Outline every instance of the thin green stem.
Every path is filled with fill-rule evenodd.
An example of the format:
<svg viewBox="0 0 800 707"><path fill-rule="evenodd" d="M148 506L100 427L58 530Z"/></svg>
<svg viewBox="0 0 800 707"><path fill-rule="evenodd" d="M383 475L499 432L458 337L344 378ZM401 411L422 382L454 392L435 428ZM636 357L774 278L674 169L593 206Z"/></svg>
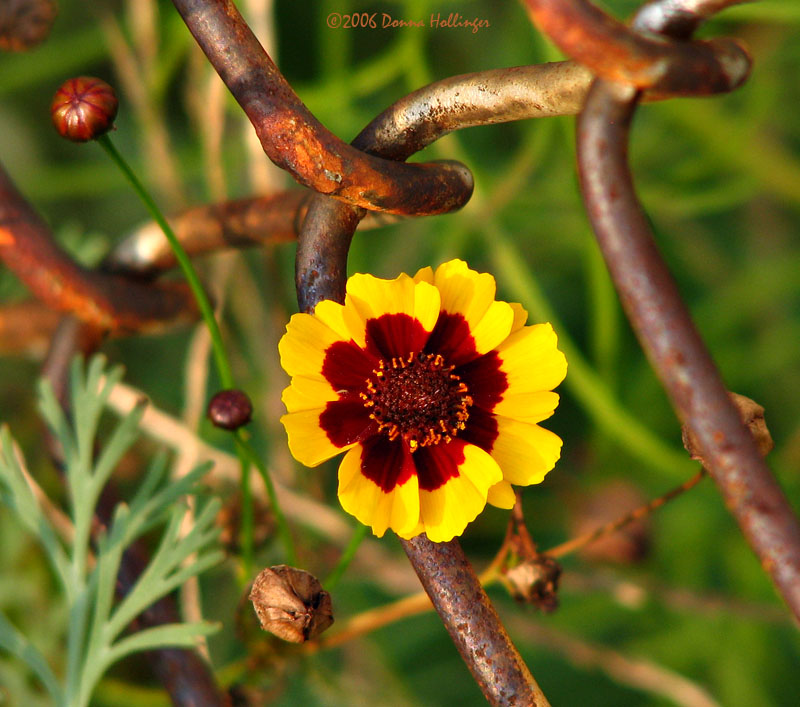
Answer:
<svg viewBox="0 0 800 707"><path fill-rule="evenodd" d="M192 291L210 334L215 361L223 388L234 388L234 382L231 368L224 350L221 333L209 299L189 258L166 219L150 195L126 161L112 143L109 136L105 134L96 140L100 144L129 181L139 197L168 240L183 273Z"/></svg>
<svg viewBox="0 0 800 707"><path fill-rule="evenodd" d="M97 140L126 177L153 218L165 234L181 269L192 291L210 334L215 363L222 386L227 389L235 388L232 370L225 351L220 330L210 302L189 257L181 245L172 229L153 199L125 160L112 143L108 135L103 135ZM286 519L279 505L272 481L266 469L246 439L244 432L240 429L235 432L236 449L241 468L242 512L242 545L243 567L246 578L251 576L254 564L253 558L254 540L254 518L252 492L250 486L250 462L257 468L264 480L278 524L279 534L283 542L288 564L296 564L296 555Z"/></svg>
<svg viewBox="0 0 800 707"><path fill-rule="evenodd" d="M261 459L257 456L252 448L245 440L241 429L236 431L235 437L237 442L237 449L242 451L250 463L256 468L263 480L276 519L279 535L284 546L287 564L293 566L297 565L297 556L288 523L278 501L275 487L269 474Z"/></svg>
<svg viewBox="0 0 800 707"><path fill-rule="evenodd" d="M348 544L342 553L338 562L323 583L324 588L329 591L337 584L354 557L356 552L360 545L367 535L369 528L368 526L359 524L354 531Z"/></svg>

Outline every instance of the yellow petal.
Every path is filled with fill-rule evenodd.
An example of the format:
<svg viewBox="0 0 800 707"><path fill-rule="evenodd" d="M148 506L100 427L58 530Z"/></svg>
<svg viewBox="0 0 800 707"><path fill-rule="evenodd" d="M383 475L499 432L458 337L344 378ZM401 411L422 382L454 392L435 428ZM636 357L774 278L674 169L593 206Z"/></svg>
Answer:
<svg viewBox="0 0 800 707"><path fill-rule="evenodd" d="M510 483L506 481L501 481L490 488L488 492L487 503L499 508L505 509L509 509L513 508L516 502L516 495Z"/></svg>
<svg viewBox="0 0 800 707"><path fill-rule="evenodd" d="M429 266L427 266L418 270L413 279L417 282L426 282L430 284L434 284L434 274L433 269Z"/></svg>
<svg viewBox="0 0 800 707"><path fill-rule="evenodd" d="M328 347L338 341L350 341L350 336L346 338L315 316L303 313L297 313L292 316L286 328L286 333L279 342L279 350L282 368L291 376L299 375L322 379L322 366Z"/></svg>
<svg viewBox="0 0 800 707"><path fill-rule="evenodd" d="M466 321L478 352L482 354L493 349L505 339L511 331L516 315L514 310L508 303L495 301L496 285L494 278L489 273L479 273L469 268L465 262L460 260L453 260L439 266L434 273L434 281L441 294L441 310L451 314L460 314ZM420 271L417 276L427 276ZM455 351L457 346L452 343L452 347Z"/></svg>
<svg viewBox="0 0 800 707"><path fill-rule="evenodd" d="M493 444L491 454L500 466L504 480L516 485L524 486L541 482L559 458L562 442L557 435L537 425L496 415L498 426L498 435Z"/></svg>
<svg viewBox="0 0 800 707"><path fill-rule="evenodd" d="M514 319L511 330L512 333L519 330L527 323L528 313L520 303L509 303L514 313Z"/></svg>
<svg viewBox="0 0 800 707"><path fill-rule="evenodd" d="M514 320L514 311L508 303L500 301L495 301L488 308L481 319L472 327L470 332L475 342L475 347L479 354L483 354L495 348L505 340L510 334Z"/></svg>
<svg viewBox="0 0 800 707"><path fill-rule="evenodd" d="M438 290L432 285L426 282L415 282L410 276L403 274L393 280L385 280L366 274L356 274L348 280L345 310L350 330L365 331L367 322L371 319L376 319L386 314L406 314L417 320L426 332L432 331L439 316L441 299ZM363 335L356 342L363 345ZM357 323L348 319L358 319Z"/></svg>
<svg viewBox="0 0 800 707"><path fill-rule="evenodd" d="M459 467L459 474L451 478L442 486L432 491L420 490L420 517L425 533L432 542L445 542L462 533L469 522L473 521L485 507L489 488L502 479L502 473L494 459L481 449L468 443L464 448L464 460ZM409 538L414 536L410 534L400 536ZM418 529L414 528L414 534L418 534Z"/></svg>
<svg viewBox="0 0 800 707"><path fill-rule="evenodd" d="M347 283L346 306L353 307L359 314L364 321L391 313L402 313L413 315L415 298L415 284L413 279L405 273L392 280L382 279L369 274L357 273L350 277Z"/></svg>
<svg viewBox="0 0 800 707"><path fill-rule="evenodd" d="M353 446L353 444L338 447L332 443L325 432L321 427L319 419L324 409L312 409L288 413L279 418L287 431L289 449L295 459L308 467L314 467Z"/></svg>
<svg viewBox="0 0 800 707"><path fill-rule="evenodd" d="M496 349L501 361L501 369L506 374L508 387L503 397L510 397L515 394L551 390L563 380L566 374L567 364L565 357L557 348L557 337L550 324L546 323L526 327L513 333Z"/></svg>
<svg viewBox="0 0 800 707"><path fill-rule="evenodd" d="M501 401L495 405L491 411L494 414L534 423L542 421L550 417L557 407L559 400L559 395L549 391L537 391L525 393L505 393Z"/></svg>
<svg viewBox="0 0 800 707"><path fill-rule="evenodd" d="M494 301L496 290L496 284L494 279L489 273L479 273L469 268L464 261L456 259L442 264L435 270L434 281L441 294L441 309L450 313L459 313L464 316L471 328L479 322Z"/></svg>
<svg viewBox="0 0 800 707"><path fill-rule="evenodd" d="M415 290L415 296L413 316L418 320L424 329L428 332L432 331L439 316L441 305L441 299L439 291L433 286L425 282L416 283Z"/></svg>
<svg viewBox="0 0 800 707"><path fill-rule="evenodd" d="M292 413L304 410L324 408L325 403L338 399L338 394L327 381L303 376L296 376L291 379L291 384L282 392L282 400L288 412Z"/></svg>
<svg viewBox="0 0 800 707"><path fill-rule="evenodd" d="M344 340L353 339L359 346L364 347L365 331L363 321L345 308L342 304L329 300L325 300L318 303L314 310L313 315L324 323L340 336Z"/></svg>
<svg viewBox="0 0 800 707"><path fill-rule="evenodd" d="M412 474L402 485L395 486L391 491L386 492L361 473L361 463L363 447L359 445L346 454L339 468L339 484L338 493L341 504L344 510L354 516L362 523L371 527L375 536L382 537L388 528L399 534L405 534L414 529L419 523L419 489L416 475Z"/></svg>

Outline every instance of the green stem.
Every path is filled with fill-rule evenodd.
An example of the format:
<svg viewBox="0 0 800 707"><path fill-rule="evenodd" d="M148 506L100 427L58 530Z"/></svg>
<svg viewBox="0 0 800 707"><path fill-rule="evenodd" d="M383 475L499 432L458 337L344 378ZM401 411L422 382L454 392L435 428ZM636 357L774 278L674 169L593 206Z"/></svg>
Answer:
<svg viewBox="0 0 800 707"><path fill-rule="evenodd" d="M354 531L352 536L347 546L342 553L337 564L324 581L322 586L329 592L338 582L354 557L358 548L367 535L369 526L359 524Z"/></svg>
<svg viewBox="0 0 800 707"><path fill-rule="evenodd" d="M222 386L226 389L236 388L232 370L225 351L220 330L210 302L189 257L181 245L172 229L153 199L125 160L112 143L108 135L103 135L96 140L126 177L153 218L163 231L171 247L196 300L202 316L210 334L215 363ZM296 563L296 555L286 519L279 506L272 482L266 469L249 444L242 430L236 430L235 435L237 455L240 463L243 511L242 520L242 548L244 572L247 577L251 576L253 567L254 527L253 501L250 485L250 462L256 467L262 476L278 523L279 533L283 542L288 564Z"/></svg>
<svg viewBox="0 0 800 707"><path fill-rule="evenodd" d="M260 474L265 485L267 492L277 523L279 535L284 546L287 564L295 567L297 563L297 556L288 523L278 501L275 487L269 474L261 459L256 454L244 438L242 430L236 430L237 449L241 451Z"/></svg>
<svg viewBox="0 0 800 707"><path fill-rule="evenodd" d="M166 219L148 192L125 160L112 143L107 133L96 140L105 150L112 160L124 174L153 218L160 227L168 240L183 273L192 291L210 334L215 361L223 387L229 389L234 387L233 375L223 345L221 333L210 302L194 269L189 258Z"/></svg>

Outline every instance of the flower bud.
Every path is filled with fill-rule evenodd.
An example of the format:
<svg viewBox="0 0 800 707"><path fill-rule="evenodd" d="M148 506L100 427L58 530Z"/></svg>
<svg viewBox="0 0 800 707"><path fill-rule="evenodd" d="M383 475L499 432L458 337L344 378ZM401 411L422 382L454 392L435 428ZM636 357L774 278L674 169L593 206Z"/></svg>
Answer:
<svg viewBox="0 0 800 707"><path fill-rule="evenodd" d="M253 410L252 404L248 396L243 391L234 389L220 391L213 396L208 405L207 416L215 426L229 430L234 430L250 422Z"/></svg>
<svg viewBox="0 0 800 707"><path fill-rule="evenodd" d="M320 582L308 572L285 565L278 565L261 571L254 582L249 596L263 629L286 641L294 643L302 643L319 635L334 622L330 595L322 589Z"/></svg>
<svg viewBox="0 0 800 707"><path fill-rule="evenodd" d="M110 130L118 111L118 100L112 87L102 80L92 77L77 77L65 81L57 91L51 104L51 116L56 130L64 137L75 142L85 142L96 138Z"/></svg>

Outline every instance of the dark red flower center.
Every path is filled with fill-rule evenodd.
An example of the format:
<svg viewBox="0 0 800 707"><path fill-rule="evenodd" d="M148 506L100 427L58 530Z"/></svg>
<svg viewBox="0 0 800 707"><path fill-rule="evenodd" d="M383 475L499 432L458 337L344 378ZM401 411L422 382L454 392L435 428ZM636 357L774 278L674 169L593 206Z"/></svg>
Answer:
<svg viewBox="0 0 800 707"><path fill-rule="evenodd" d="M412 453L420 447L451 441L465 427L473 401L464 382L453 372L454 366L447 366L441 354L413 353L405 357L394 357L389 361L381 360L378 367L366 382L366 389L360 396L372 419L378 424L378 432L384 432L391 441L403 437Z"/></svg>

